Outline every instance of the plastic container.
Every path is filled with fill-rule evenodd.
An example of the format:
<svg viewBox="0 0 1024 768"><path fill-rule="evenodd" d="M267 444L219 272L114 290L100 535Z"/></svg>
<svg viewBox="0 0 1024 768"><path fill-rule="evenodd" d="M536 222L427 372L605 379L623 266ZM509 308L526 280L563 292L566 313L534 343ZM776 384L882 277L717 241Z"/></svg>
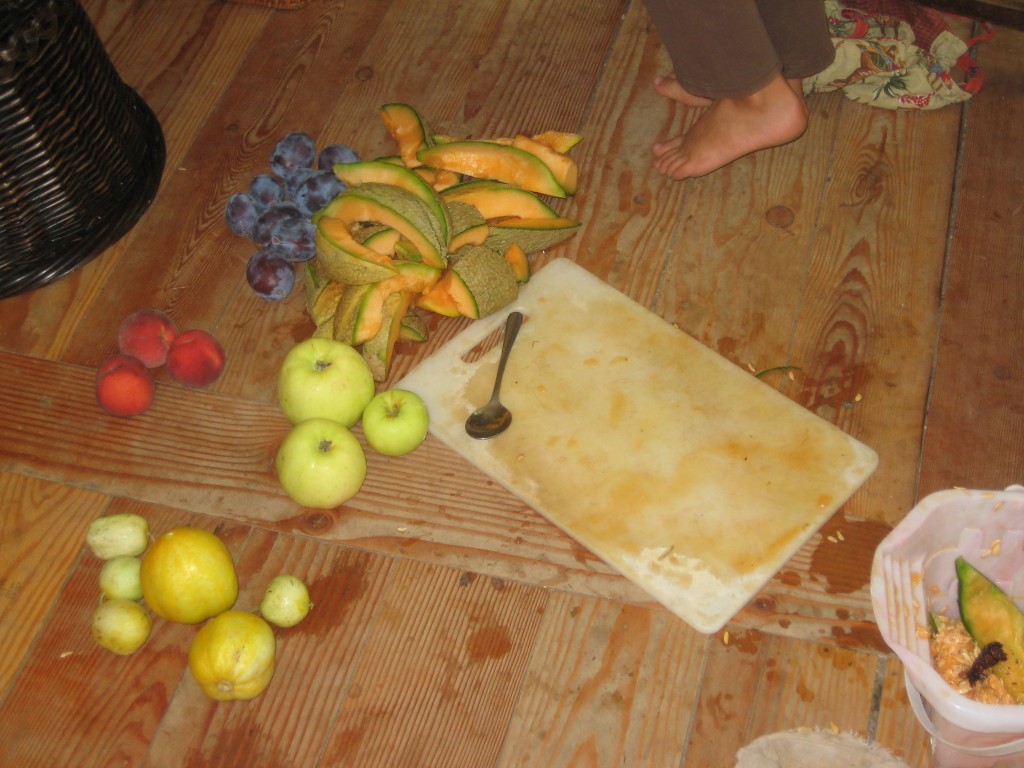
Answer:
<svg viewBox="0 0 1024 768"><path fill-rule="evenodd" d="M1003 491L955 490L937 492L923 499L879 545L874 556L870 589L876 621L884 639L904 664L907 695L916 715L933 740L933 768L1024 768L1024 706L983 704L969 700L950 687L933 668L929 651L928 611L959 618L954 560L961 555L996 583L1020 605L1024 603L1024 486L1013 486Z"/></svg>

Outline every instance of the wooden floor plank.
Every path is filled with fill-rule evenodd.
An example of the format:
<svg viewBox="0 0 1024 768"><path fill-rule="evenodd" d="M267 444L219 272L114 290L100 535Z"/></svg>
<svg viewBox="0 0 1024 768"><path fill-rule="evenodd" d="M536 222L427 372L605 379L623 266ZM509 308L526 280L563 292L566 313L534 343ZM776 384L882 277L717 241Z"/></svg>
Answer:
<svg viewBox="0 0 1024 768"><path fill-rule="evenodd" d="M697 690L706 638L682 625L680 621L661 610L617 605L603 601L552 594L498 766L537 766L592 767L634 764L665 766L677 765L683 752Z"/></svg>
<svg viewBox="0 0 1024 768"><path fill-rule="evenodd" d="M321 758L324 763L382 767L405 763L420 766L494 766L514 702L514 692L519 686L548 597L543 590L437 567L405 562L398 565L348 692L337 714L337 723Z"/></svg>
<svg viewBox="0 0 1024 768"><path fill-rule="evenodd" d="M1019 65L1024 55L1024 31L1000 30L994 40L984 44L978 54L987 76L985 91L968 106L967 123L970 138L965 144L952 241L943 297L941 331L931 393L921 469L920 496L953 486L998 489L1024 481L1024 407L1020 395L1020 383L1024 378L1024 302L1024 217L1020 216L1024 192L1024 161L1019 150L1019 126L1024 117L1020 95L1024 90L1024 76Z"/></svg>
<svg viewBox="0 0 1024 768"><path fill-rule="evenodd" d="M907 763L909 768L928 768L931 764L931 756L932 752L929 735L917 720L909 706L904 679L904 667L893 654L886 659L885 676L879 705L875 735L875 740L886 747L894 754Z"/></svg>
<svg viewBox="0 0 1024 768"><path fill-rule="evenodd" d="M737 750L760 736L800 727L854 732L864 737L868 733L872 702L872 694L878 657L874 654L795 641L754 632L740 631L721 634L709 648L694 729L685 766L731 765Z"/></svg>
<svg viewBox="0 0 1024 768"><path fill-rule="evenodd" d="M50 612L67 576L82 551L82 546L89 523L103 512L110 500L104 495L75 489L56 483L0 472L0 585L0 634L3 638L4 653L0 657L0 701L2 701L22 659L27 653Z"/></svg>

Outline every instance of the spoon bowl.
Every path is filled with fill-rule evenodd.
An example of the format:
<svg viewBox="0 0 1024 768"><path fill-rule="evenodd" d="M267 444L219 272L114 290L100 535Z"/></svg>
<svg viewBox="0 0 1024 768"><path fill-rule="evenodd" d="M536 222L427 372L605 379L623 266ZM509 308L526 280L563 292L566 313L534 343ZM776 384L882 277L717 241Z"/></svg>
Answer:
<svg viewBox="0 0 1024 768"><path fill-rule="evenodd" d="M512 414L500 401L500 390L504 372L509 355L524 318L523 313L516 311L509 314L505 326L501 351L494 385L489 402L472 413L465 424L467 434L475 439L489 439L505 431L512 422Z"/></svg>

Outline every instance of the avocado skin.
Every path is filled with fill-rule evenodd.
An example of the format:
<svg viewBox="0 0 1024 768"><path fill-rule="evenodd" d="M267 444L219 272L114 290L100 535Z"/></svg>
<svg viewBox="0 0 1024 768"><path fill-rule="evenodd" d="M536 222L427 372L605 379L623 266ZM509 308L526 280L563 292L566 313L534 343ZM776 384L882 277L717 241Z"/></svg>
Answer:
<svg viewBox="0 0 1024 768"><path fill-rule="evenodd" d="M958 557L955 564L959 587L958 596L961 619L966 629L979 647L984 647L990 643L999 642L1008 658L992 668L992 672L1002 679L1007 689L1017 702L1024 703L1024 614L1004 591L962 557Z"/></svg>

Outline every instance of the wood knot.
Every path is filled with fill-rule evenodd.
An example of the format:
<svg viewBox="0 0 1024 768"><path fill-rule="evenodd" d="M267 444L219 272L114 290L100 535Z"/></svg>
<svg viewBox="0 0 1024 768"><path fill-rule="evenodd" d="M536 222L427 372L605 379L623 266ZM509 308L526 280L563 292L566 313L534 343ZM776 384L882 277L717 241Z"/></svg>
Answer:
<svg viewBox="0 0 1024 768"><path fill-rule="evenodd" d="M795 215L791 209L785 206L778 205L770 207L766 212L765 217L767 222L772 226L781 229L787 229L792 225L795 219Z"/></svg>

